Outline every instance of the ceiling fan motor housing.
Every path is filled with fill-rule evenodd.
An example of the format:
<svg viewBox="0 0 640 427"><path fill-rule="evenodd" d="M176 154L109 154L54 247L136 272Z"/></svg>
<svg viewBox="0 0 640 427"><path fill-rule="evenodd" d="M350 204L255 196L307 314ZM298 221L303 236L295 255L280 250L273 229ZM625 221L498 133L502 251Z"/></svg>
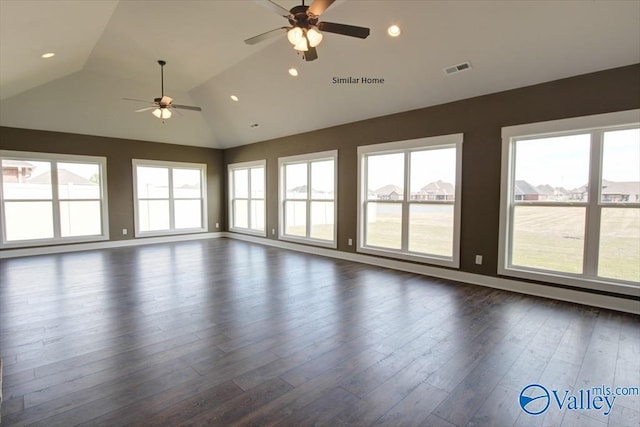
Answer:
<svg viewBox="0 0 640 427"><path fill-rule="evenodd" d="M310 16L307 12L309 6L304 5L300 5L292 8L290 11L291 16L288 18L289 22L292 26L296 26L307 29L311 26L316 25L318 21L318 17L314 17Z"/></svg>

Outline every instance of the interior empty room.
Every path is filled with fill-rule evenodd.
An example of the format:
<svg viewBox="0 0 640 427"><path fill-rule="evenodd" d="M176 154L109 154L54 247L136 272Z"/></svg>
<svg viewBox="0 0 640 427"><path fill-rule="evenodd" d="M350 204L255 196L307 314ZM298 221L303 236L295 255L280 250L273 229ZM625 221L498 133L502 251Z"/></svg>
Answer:
<svg viewBox="0 0 640 427"><path fill-rule="evenodd" d="M623 426L640 426L640 2L636 0L549 1L175 0L0 0L0 425L13 426Z"/></svg>

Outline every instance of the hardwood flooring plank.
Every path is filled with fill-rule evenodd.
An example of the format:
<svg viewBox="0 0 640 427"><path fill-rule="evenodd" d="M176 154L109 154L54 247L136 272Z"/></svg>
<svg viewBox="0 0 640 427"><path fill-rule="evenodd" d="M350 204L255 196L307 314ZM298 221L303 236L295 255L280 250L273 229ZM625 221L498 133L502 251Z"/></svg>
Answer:
<svg viewBox="0 0 640 427"><path fill-rule="evenodd" d="M251 414L237 421L233 426L264 426L283 425L281 421L318 399L329 390L337 387L341 380L355 373L365 369L372 364L376 363L383 355L371 349L367 349L337 363L319 375L295 387L290 391Z"/></svg>
<svg viewBox="0 0 640 427"><path fill-rule="evenodd" d="M293 388L291 385L277 378L275 378L239 395L238 396L211 409L207 409L196 416L187 419L180 420L180 424L187 426L195 426L214 425L227 426L248 414L257 410Z"/></svg>
<svg viewBox="0 0 640 427"><path fill-rule="evenodd" d="M436 388L427 383L421 383L379 418L375 421L374 425L379 426L392 426L403 427L420 426L430 415L435 408L448 396L447 392Z"/></svg>
<svg viewBox="0 0 640 427"><path fill-rule="evenodd" d="M613 387L640 387L640 318L627 315L622 315L618 350ZM640 397L624 396L619 396L616 402L616 406L620 406L633 410L629 413L637 414L640 413Z"/></svg>
<svg viewBox="0 0 640 427"><path fill-rule="evenodd" d="M618 314L610 311L602 311L599 316L594 328L588 348L583 360L581 370L575 385L576 388L588 388L605 384L613 384L619 349L620 325L620 318Z"/></svg>
<svg viewBox="0 0 640 427"><path fill-rule="evenodd" d="M341 385L344 389L361 398L378 387L387 380L395 375L401 370L415 360L419 356L413 353L406 353L399 351L390 354L365 370L354 375L344 380Z"/></svg>
<svg viewBox="0 0 640 427"><path fill-rule="evenodd" d="M433 414L430 414L420 425L420 427L458 427L453 424Z"/></svg>
<svg viewBox="0 0 640 427"><path fill-rule="evenodd" d="M518 404L517 398L520 391L508 388L498 384L487 397L484 402L480 407L473 415L467 424L467 427L494 427L513 426L516 421L522 412Z"/></svg>
<svg viewBox="0 0 640 427"><path fill-rule="evenodd" d="M169 393L160 400L156 394L147 401L154 406L145 406L146 401L134 404L111 413L107 414L101 418L92 420L86 423L87 427L102 425L106 427L115 425L148 427L153 426L179 425L185 421L205 412L213 411L221 405L240 395L244 392L230 380L209 388L204 388L202 382L197 383L201 388L190 389L188 397L183 393ZM172 404L167 405L166 400L170 402L181 398L182 399ZM174 388L170 390L178 391Z"/></svg>
<svg viewBox="0 0 640 427"><path fill-rule="evenodd" d="M337 426L348 425L348 421L343 419L342 415L351 408L356 407L359 403L359 399L352 394L340 387L330 389L312 402L289 415L278 422L279 425L298 426L302 427L307 426Z"/></svg>
<svg viewBox="0 0 640 427"><path fill-rule="evenodd" d="M370 347L365 339L365 344L359 341L354 341L346 343L338 348L324 352L320 356L293 368L279 376L284 380L296 387L322 375L329 371L336 366L340 366L345 360L349 360L355 355ZM388 355L375 351L378 356L376 362L383 359Z"/></svg>
<svg viewBox="0 0 640 427"><path fill-rule="evenodd" d="M0 353L4 367L3 426L34 425L132 426L167 425L281 426L286 425L424 426L483 425L624 425L627 421L638 425L640 398L619 398L609 418L584 411L551 410L539 417L526 416L517 404L517 395L525 384L535 381L564 391L596 386L636 386L640 380L640 317L376 267L224 238L0 260Z"/></svg>
<svg viewBox="0 0 640 427"><path fill-rule="evenodd" d="M102 382L126 377L155 364L171 362L185 354L202 348L206 343L194 340L188 335L177 341L172 339L171 344L164 342L149 349L143 348L141 352L136 349L88 363L83 363L76 359L77 366L67 365L65 370L60 370L53 374L38 377L32 381L21 384L12 389L12 393L25 396L26 407L37 405L50 399L51 394L58 395L68 393L98 385ZM221 354L220 349L207 349L207 354Z"/></svg>
<svg viewBox="0 0 640 427"><path fill-rule="evenodd" d="M611 413L608 418L608 423L606 424L610 427L625 427L630 426L632 427L640 425L640 412L623 405L616 403L615 409ZM637 396L635 399L638 400Z"/></svg>
<svg viewBox="0 0 640 427"><path fill-rule="evenodd" d="M531 310L518 322L505 327L500 340L494 340L493 334L489 338L490 346L485 348L486 342L479 343L483 351L483 357L472 363L473 367L458 385L451 392L447 400L435 409L434 414L457 425L466 425L485 402L494 389L524 352L530 347L531 342L535 343L535 338L540 336L542 340L548 340L544 326L548 322L549 312L544 307L540 310ZM560 340L561 334L556 334L556 340ZM543 328L538 327L542 322Z"/></svg>

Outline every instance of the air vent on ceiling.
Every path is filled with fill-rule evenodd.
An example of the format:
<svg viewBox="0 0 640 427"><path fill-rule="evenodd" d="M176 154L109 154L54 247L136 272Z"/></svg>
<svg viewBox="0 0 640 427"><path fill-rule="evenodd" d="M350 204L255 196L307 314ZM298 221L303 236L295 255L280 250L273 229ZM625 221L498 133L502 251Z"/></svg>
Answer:
<svg viewBox="0 0 640 427"><path fill-rule="evenodd" d="M470 62L467 61L462 63L448 67L444 68L443 71L444 71L446 75L450 75L458 73L472 68Z"/></svg>

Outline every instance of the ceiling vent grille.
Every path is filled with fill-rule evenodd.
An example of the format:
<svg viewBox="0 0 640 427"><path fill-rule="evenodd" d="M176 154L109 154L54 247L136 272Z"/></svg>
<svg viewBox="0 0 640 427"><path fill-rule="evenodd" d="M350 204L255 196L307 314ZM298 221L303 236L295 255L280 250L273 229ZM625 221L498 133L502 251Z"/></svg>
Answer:
<svg viewBox="0 0 640 427"><path fill-rule="evenodd" d="M446 75L451 75L464 71L468 70L472 68L470 62L467 61L462 63L448 67L444 68L443 70Z"/></svg>

